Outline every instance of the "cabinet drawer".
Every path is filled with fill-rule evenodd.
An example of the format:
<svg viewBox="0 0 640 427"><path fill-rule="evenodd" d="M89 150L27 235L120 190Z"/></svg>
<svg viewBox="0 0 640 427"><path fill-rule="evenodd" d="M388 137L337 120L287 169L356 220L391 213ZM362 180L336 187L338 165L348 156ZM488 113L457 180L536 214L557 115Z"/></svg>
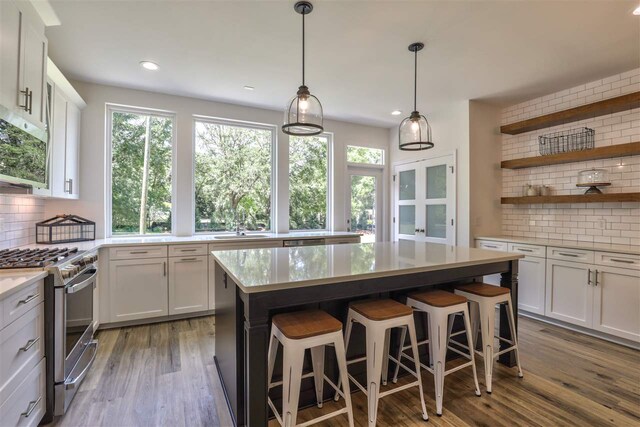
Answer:
<svg viewBox="0 0 640 427"><path fill-rule="evenodd" d="M167 257L167 246L156 246L144 245L146 246L130 247L118 247L110 248L109 253L110 260L130 259L149 258L156 258Z"/></svg>
<svg viewBox="0 0 640 427"><path fill-rule="evenodd" d="M509 252L521 253L528 256L532 256L536 257L545 258L546 254L546 246L540 246L518 243L509 243Z"/></svg>
<svg viewBox="0 0 640 427"><path fill-rule="evenodd" d="M5 328L0 331L0 402L6 400L28 373L44 356L44 303L39 304Z"/></svg>
<svg viewBox="0 0 640 427"><path fill-rule="evenodd" d="M476 247L482 249L492 250L497 251L508 251L508 244L505 242L496 241L482 240L476 240Z"/></svg>
<svg viewBox="0 0 640 427"><path fill-rule="evenodd" d="M206 242L205 244L193 244L183 245L170 245L168 250L170 257L184 256L199 255L207 255L207 246Z"/></svg>
<svg viewBox="0 0 640 427"><path fill-rule="evenodd" d="M32 284L17 292L0 302L2 305L1 313L2 311L2 319L0 322L0 328L5 327L36 306L43 301L44 280L40 280Z"/></svg>
<svg viewBox="0 0 640 427"><path fill-rule="evenodd" d="M0 420L2 420L2 425L11 426L26 427L37 426L44 415L45 409L45 359L42 359L27 375L25 379L10 396L0 407Z"/></svg>
<svg viewBox="0 0 640 427"><path fill-rule="evenodd" d="M547 258L552 259L571 261L576 262L589 263L593 263L594 259L594 251L575 249L570 249L554 247L547 247Z"/></svg>
<svg viewBox="0 0 640 427"><path fill-rule="evenodd" d="M622 268L627 268L631 269L640 270L640 255L624 254L613 253L603 252L595 252L595 264L599 265L612 266Z"/></svg>

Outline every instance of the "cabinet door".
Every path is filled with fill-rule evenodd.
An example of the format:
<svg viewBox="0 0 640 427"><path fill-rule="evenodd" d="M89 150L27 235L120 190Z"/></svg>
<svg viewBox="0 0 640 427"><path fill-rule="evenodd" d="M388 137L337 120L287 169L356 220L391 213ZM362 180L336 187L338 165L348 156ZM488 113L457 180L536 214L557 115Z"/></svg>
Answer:
<svg viewBox="0 0 640 427"><path fill-rule="evenodd" d="M0 77L0 105L12 111L25 111L19 108L19 104L24 104L25 98L24 94L20 93L19 81L20 39L20 31L22 18L22 14L15 3L11 1L0 1Z"/></svg>
<svg viewBox="0 0 640 427"><path fill-rule="evenodd" d="M111 261L109 266L110 288L110 322L116 322L148 318L168 315L168 294L167 259L136 259L134 260L125 260Z"/></svg>
<svg viewBox="0 0 640 427"><path fill-rule="evenodd" d="M476 240L476 247L482 249L496 251L508 251L508 244L505 242L494 241L484 240ZM500 286L501 274L494 274L492 275L488 275L483 277L483 282L491 285Z"/></svg>
<svg viewBox="0 0 640 427"><path fill-rule="evenodd" d="M570 323L590 328L592 324L593 298L592 285L590 285L591 271L589 264L576 263L557 260L547 260L546 283L546 295L545 314L550 317Z"/></svg>
<svg viewBox="0 0 640 427"><path fill-rule="evenodd" d="M27 115L34 124L44 128L45 99L47 44L43 29L27 20L23 20L22 25L22 36L21 43L23 58L21 62L22 83L19 90L25 90L28 88L30 92L28 110Z"/></svg>
<svg viewBox="0 0 640 427"><path fill-rule="evenodd" d="M80 110L74 103L67 102L66 128L67 128L65 157L65 181L66 193L69 198L77 198L79 194L79 170L78 166L79 160L80 114Z"/></svg>
<svg viewBox="0 0 640 427"><path fill-rule="evenodd" d="M597 283L594 287L593 328L606 333L635 341L640 343L640 271L613 267L596 266Z"/></svg>
<svg viewBox="0 0 640 427"><path fill-rule="evenodd" d="M67 118L67 100L62 93L55 86L53 89L53 103L51 137L51 173L50 184L52 197L66 197L65 174L66 152Z"/></svg>
<svg viewBox="0 0 640 427"><path fill-rule="evenodd" d="M518 308L530 312L544 315L545 309L545 280L546 264L545 259L534 257L527 257L519 260L518 289Z"/></svg>
<svg viewBox="0 0 640 427"><path fill-rule="evenodd" d="M169 315L203 311L207 310L209 305L208 292L208 271L207 256L194 256L190 257L169 258Z"/></svg>

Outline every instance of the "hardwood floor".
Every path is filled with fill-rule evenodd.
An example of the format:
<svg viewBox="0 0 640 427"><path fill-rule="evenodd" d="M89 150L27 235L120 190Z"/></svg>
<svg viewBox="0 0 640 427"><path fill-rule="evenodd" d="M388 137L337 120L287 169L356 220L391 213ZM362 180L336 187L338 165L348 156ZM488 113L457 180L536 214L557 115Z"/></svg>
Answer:
<svg viewBox="0 0 640 427"><path fill-rule="evenodd" d="M423 374L430 426L640 426L640 352L584 335L521 317L519 325L522 362L525 378L517 378L515 370L496 365L492 395L485 394L482 364L477 360L479 380L483 394L477 398L473 392L473 381L468 368L446 377L443 417L436 417L432 376ZM230 426L231 422L213 362L215 325L215 317L201 318L99 332L100 347L94 366L81 387L67 414L56 422L55 426ZM379 405L378 426L425 426L420 417L417 389L413 388L382 399ZM362 393L354 393L353 400L356 425L367 426L366 401ZM331 410L337 403L327 403L322 410L311 408L299 412L299 423ZM328 420L323 426L348 426L345 416ZM269 426L279 425L273 420Z"/></svg>

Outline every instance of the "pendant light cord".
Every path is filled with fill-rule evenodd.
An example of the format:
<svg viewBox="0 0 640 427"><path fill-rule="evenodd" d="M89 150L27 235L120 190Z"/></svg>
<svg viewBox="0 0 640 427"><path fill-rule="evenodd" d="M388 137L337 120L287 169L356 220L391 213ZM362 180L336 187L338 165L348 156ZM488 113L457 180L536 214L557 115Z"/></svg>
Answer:
<svg viewBox="0 0 640 427"><path fill-rule="evenodd" d="M417 50L415 50L414 53L414 59L415 57L414 64L414 111L417 111Z"/></svg>
<svg viewBox="0 0 640 427"><path fill-rule="evenodd" d="M307 13L302 13L302 84L304 87L305 83L305 14Z"/></svg>

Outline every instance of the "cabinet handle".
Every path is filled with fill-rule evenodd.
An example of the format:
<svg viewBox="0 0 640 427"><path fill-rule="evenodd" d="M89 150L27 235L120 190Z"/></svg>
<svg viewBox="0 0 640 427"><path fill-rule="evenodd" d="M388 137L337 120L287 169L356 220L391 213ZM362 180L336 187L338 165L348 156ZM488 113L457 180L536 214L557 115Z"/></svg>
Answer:
<svg viewBox="0 0 640 427"><path fill-rule="evenodd" d="M591 275L592 271L591 269L588 269L588 284L589 286L592 285Z"/></svg>
<svg viewBox="0 0 640 427"><path fill-rule="evenodd" d="M29 114L32 114L32 107L33 95L33 91L31 90L30 89L28 97L29 101L29 106L28 110Z"/></svg>
<svg viewBox="0 0 640 427"><path fill-rule="evenodd" d="M620 259L614 258L610 258L611 261L616 262L628 264L633 264L636 263L632 260Z"/></svg>
<svg viewBox="0 0 640 427"><path fill-rule="evenodd" d="M19 348L19 351L21 351L25 352L29 350L32 347L39 341L40 337L34 339L30 339L24 347Z"/></svg>
<svg viewBox="0 0 640 427"><path fill-rule="evenodd" d="M21 90L20 93L25 95L25 101L24 105L19 105L19 107L28 112L29 110L29 88L27 87L26 86L25 90Z"/></svg>
<svg viewBox="0 0 640 427"><path fill-rule="evenodd" d="M596 269L595 272L595 285L597 288L599 280L598 274L599 276L599 270Z"/></svg>
<svg viewBox="0 0 640 427"><path fill-rule="evenodd" d="M38 292L37 294L31 295L26 298L22 300L18 301L17 306L24 305L22 304L27 304L40 296Z"/></svg>
<svg viewBox="0 0 640 427"><path fill-rule="evenodd" d="M194 252L198 249L193 248L195 249L180 249L181 252Z"/></svg>
<svg viewBox="0 0 640 427"><path fill-rule="evenodd" d="M167 272L167 265L165 260L163 263L163 276L165 276L166 278Z"/></svg>
<svg viewBox="0 0 640 427"><path fill-rule="evenodd" d="M524 248L516 248L517 251L532 253L534 252L533 250Z"/></svg>
<svg viewBox="0 0 640 427"><path fill-rule="evenodd" d="M194 257L195 258L181 258L181 261L186 262L194 262L198 261L198 259Z"/></svg>
<svg viewBox="0 0 640 427"><path fill-rule="evenodd" d="M483 247L488 248L490 248L497 249L498 247L494 245L485 245L487 244L483 245Z"/></svg>
<svg viewBox="0 0 640 427"><path fill-rule="evenodd" d="M65 181L65 192L69 193L67 194L72 194L73 192L73 179L69 179ZM67 189L68 187L68 191Z"/></svg>
<svg viewBox="0 0 640 427"><path fill-rule="evenodd" d="M144 254L148 253L148 251L130 251L130 254Z"/></svg>
<svg viewBox="0 0 640 427"><path fill-rule="evenodd" d="M572 257L576 258L580 256L578 254L568 253L558 252L559 255L565 256Z"/></svg>
<svg viewBox="0 0 640 427"><path fill-rule="evenodd" d="M26 418L30 416L32 412L33 412L40 402L41 400L41 395L37 400L33 401L30 402L28 407L26 411L20 414L23 416Z"/></svg>

